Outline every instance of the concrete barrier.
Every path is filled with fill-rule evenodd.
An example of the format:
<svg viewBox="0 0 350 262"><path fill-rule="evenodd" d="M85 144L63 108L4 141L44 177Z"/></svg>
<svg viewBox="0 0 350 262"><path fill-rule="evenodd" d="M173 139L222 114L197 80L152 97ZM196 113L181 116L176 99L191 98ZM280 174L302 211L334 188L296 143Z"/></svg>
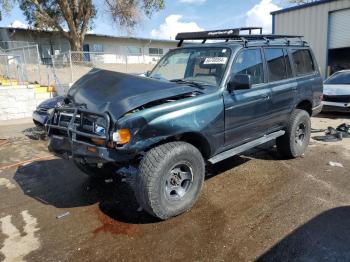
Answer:
<svg viewBox="0 0 350 262"><path fill-rule="evenodd" d="M27 86L0 86L0 120L20 119L21 118L31 117L32 113L35 109L37 105L48 98L52 97L52 93L44 93L36 94L34 88L27 88Z"/></svg>

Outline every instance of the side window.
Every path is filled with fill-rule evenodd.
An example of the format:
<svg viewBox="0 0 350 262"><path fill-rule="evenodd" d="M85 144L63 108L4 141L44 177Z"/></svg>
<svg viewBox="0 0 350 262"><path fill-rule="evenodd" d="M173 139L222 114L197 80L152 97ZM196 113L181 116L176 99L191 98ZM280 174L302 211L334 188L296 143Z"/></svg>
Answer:
<svg viewBox="0 0 350 262"><path fill-rule="evenodd" d="M311 73L315 71L315 65L314 65L310 51L306 49L292 49L292 51L293 61L297 76L298 75L303 75Z"/></svg>
<svg viewBox="0 0 350 262"><path fill-rule="evenodd" d="M288 77L293 77L291 66L290 58L289 58L287 49L284 49L284 55L286 64L287 72Z"/></svg>
<svg viewBox="0 0 350 262"><path fill-rule="evenodd" d="M263 83L264 77L263 65L261 51L260 49L248 49L242 51L235 60L235 61L232 68L232 73L233 75L240 74L246 74L251 76L251 78L252 84L256 84Z"/></svg>
<svg viewBox="0 0 350 262"><path fill-rule="evenodd" d="M285 58L284 50L281 48L266 48L265 51L265 55L267 63L269 79L270 82L282 80L288 78L287 68Z"/></svg>

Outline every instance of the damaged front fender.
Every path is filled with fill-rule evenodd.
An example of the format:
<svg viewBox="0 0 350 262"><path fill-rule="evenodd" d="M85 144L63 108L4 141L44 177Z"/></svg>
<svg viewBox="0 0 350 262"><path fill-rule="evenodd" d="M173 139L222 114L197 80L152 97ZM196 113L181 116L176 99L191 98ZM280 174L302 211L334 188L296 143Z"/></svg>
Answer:
<svg viewBox="0 0 350 262"><path fill-rule="evenodd" d="M221 91L217 90L212 93L173 102L168 102L148 108L145 108L126 115L117 122L117 128L127 128L131 130L133 135L131 142L125 146L125 149L133 149L136 151L145 151L153 145L170 138L178 138L187 133L197 134L207 140L210 146L210 154L214 154L224 142L224 109Z"/></svg>

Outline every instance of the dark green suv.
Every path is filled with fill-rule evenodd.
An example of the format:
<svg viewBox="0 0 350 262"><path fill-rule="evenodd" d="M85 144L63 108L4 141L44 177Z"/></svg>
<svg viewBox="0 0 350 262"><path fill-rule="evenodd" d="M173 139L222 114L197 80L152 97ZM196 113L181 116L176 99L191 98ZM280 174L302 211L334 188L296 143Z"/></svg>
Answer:
<svg viewBox="0 0 350 262"><path fill-rule="evenodd" d="M299 37L274 35L250 34L253 28L237 29L178 34L179 47L168 52L147 76L143 77L96 69L91 71L80 79L71 87L63 105L53 112L47 125L49 137L49 149L64 158L72 158L79 168L90 175L102 176L110 171L130 176L137 199L144 210L157 217L165 219L175 216L191 208L199 196L204 181L206 164L217 162L269 141L276 140L277 150L285 158L299 157L306 151L310 137L310 116L321 111L322 81L314 56L308 44ZM182 47L184 40L202 40L202 43L187 44ZM242 30L249 30L249 34L241 35ZM209 39L213 42L205 43Z"/></svg>

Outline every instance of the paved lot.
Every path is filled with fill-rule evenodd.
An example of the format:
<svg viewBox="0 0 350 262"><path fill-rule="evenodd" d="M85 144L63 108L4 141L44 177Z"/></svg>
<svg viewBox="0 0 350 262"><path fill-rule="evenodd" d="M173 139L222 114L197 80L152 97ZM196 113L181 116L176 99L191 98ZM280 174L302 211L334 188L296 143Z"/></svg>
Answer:
<svg viewBox="0 0 350 262"><path fill-rule="evenodd" d="M24 122L20 125L0 126L0 138L11 137L7 142L0 139L0 260L11 261L133 261L251 261L257 259L263 261L344 261L350 259L350 138L341 142L324 144L312 141L305 157L293 160L281 160L273 148L261 147L244 155L234 157L210 168L204 189L198 202L191 211L168 221L159 221L139 210L129 186L117 177L110 183L90 179L75 168L72 163L51 156L46 149L46 142L24 136L21 131L31 125ZM313 126L318 128L350 121L346 116L342 115L330 121L327 116L313 119ZM330 166L328 161L336 161L344 164L343 168ZM66 212L71 212L61 219L55 217Z"/></svg>

